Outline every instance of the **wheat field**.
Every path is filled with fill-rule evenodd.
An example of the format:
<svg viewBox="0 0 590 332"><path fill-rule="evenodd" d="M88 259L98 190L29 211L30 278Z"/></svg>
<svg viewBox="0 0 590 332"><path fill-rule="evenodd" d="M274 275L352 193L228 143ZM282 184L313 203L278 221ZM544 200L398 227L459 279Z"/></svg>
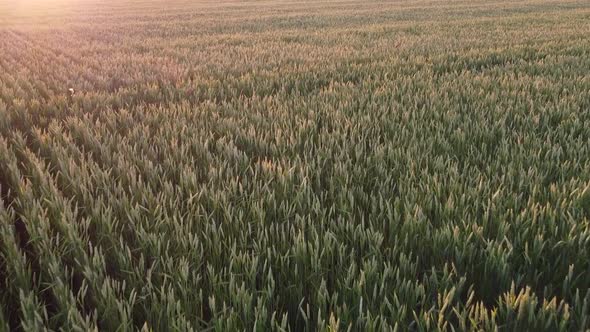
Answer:
<svg viewBox="0 0 590 332"><path fill-rule="evenodd" d="M49 0L0 1L0 330L34 331L590 331L590 2L583 0L456 0L330 1Z"/></svg>

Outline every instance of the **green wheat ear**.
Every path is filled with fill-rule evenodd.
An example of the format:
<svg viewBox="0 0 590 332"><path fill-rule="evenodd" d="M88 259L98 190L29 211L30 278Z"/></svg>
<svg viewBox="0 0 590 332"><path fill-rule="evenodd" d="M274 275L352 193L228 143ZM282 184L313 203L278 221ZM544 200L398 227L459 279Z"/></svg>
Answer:
<svg viewBox="0 0 590 332"><path fill-rule="evenodd" d="M588 217L590 217L590 185L588 185L583 191L580 196L577 203L579 207L583 210L584 214Z"/></svg>

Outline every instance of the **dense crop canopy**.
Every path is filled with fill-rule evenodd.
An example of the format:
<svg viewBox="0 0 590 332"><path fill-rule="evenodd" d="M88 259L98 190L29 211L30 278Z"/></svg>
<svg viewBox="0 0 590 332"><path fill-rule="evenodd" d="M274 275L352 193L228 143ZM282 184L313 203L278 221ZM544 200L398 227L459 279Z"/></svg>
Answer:
<svg viewBox="0 0 590 332"><path fill-rule="evenodd" d="M584 0L470 1L264 1L232 2L170 1L20 1L0 2L0 329L43 330L215 330L368 331L495 330L582 331L590 328L590 5Z"/></svg>

